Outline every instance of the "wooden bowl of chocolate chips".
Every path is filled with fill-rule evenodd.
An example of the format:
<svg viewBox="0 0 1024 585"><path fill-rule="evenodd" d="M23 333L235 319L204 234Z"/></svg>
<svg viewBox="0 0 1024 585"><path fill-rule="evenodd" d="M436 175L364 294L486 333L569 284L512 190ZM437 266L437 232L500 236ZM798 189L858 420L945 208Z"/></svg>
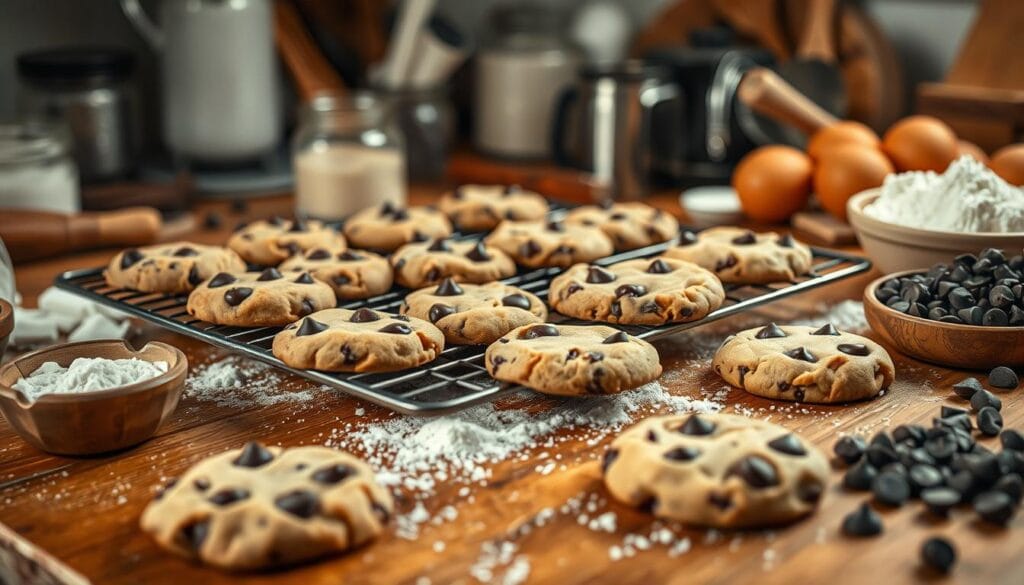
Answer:
<svg viewBox="0 0 1024 585"><path fill-rule="evenodd" d="M1010 279L992 277L986 283L984 278L971 280L972 275L958 282L969 270L953 272L963 263L976 262L984 256L988 249L978 257L963 254L943 271L936 267L929 271L914 270L895 273L874 280L864 291L864 310L869 325L885 342L903 353L923 361L950 367L974 370L985 370L998 366L1020 367L1024 365L1024 285L1010 285ZM1000 276L1009 276L1004 270Z"/></svg>

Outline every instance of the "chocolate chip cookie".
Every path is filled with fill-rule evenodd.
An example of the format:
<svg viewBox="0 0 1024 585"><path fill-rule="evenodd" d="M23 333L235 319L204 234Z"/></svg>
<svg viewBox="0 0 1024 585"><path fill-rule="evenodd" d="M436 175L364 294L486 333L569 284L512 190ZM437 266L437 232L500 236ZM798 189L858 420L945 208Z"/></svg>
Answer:
<svg viewBox="0 0 1024 585"><path fill-rule="evenodd" d="M393 278L392 268L385 257L366 251L349 250L335 252L322 248L317 248L287 260L278 267L283 272L310 272L316 279L331 285L338 299L347 300L363 299L382 294L391 289Z"/></svg>
<svg viewBox="0 0 1024 585"><path fill-rule="evenodd" d="M611 238L617 251L626 251L670 240L677 234L679 227L677 220L669 214L640 202L621 202L603 206L582 206L569 211L565 219L565 223L598 227Z"/></svg>
<svg viewBox="0 0 1024 585"><path fill-rule="evenodd" d="M489 344L519 326L544 322L547 317L547 310L543 302L536 296L515 287L496 282L481 285L459 284L453 279L447 278L439 285L418 290L408 295L402 305L401 312L431 322L441 330L449 344Z"/></svg>
<svg viewBox="0 0 1024 585"><path fill-rule="evenodd" d="M330 286L313 278L308 272L283 274L277 268L268 268L261 272L219 273L201 284L190 294L186 307L189 314L201 320L216 324L240 326L275 326L289 324L310 313L335 306L335 295Z"/></svg>
<svg viewBox="0 0 1024 585"><path fill-rule="evenodd" d="M445 214L429 207L397 208L388 202L381 206L366 209L353 215L345 222L343 232L354 247L390 252L409 242L420 242L451 235L453 228Z"/></svg>
<svg viewBox="0 0 1024 585"><path fill-rule="evenodd" d="M408 244L402 247L391 256L390 260L395 272L395 280L401 285L411 288L419 288L437 283L446 278L451 278L458 282L475 283L484 283L512 276L516 273L515 263L508 255L495 247L486 245L481 242L462 241L458 242L445 239L436 239L428 242Z"/></svg>
<svg viewBox="0 0 1024 585"><path fill-rule="evenodd" d="M819 450L783 427L758 419L726 414L689 414L651 417L629 428L613 441L604 459L604 482L611 495L626 504L640 508L659 517L705 527L748 528L788 523L813 512L824 494L829 472L828 460Z"/></svg>
<svg viewBox="0 0 1024 585"><path fill-rule="evenodd" d="M261 266L276 266L289 257L311 249L322 248L334 251L343 251L346 247L346 241L337 231L317 220L289 220L275 217L269 220L261 220L241 226L229 239L227 246L236 252L247 262Z"/></svg>
<svg viewBox="0 0 1024 585"><path fill-rule="evenodd" d="M552 266L557 267L567 267L579 262L588 262L610 255L614 250L611 240L597 227L578 225L571 225L556 221L536 221L530 222L504 221L484 240L487 244L502 250L514 259L516 263L531 268Z"/></svg>
<svg viewBox="0 0 1024 585"><path fill-rule="evenodd" d="M575 396L617 393L634 388L658 378L662 370L656 349L647 342L607 326L577 326L546 324L520 326L491 344L485 352L485 364L490 375L497 380L523 385L546 394Z"/></svg>
<svg viewBox="0 0 1024 585"><path fill-rule="evenodd" d="M729 337L719 349L713 359L713 368L726 382L759 396L776 399L815 403L836 403L872 398L892 383L895 373L893 361L882 347L867 338L838 331L830 323L819 328L803 326L778 326L773 323L766 326L743 331Z"/></svg>
<svg viewBox="0 0 1024 585"><path fill-rule="evenodd" d="M338 372L388 372L411 368L434 360L444 348L444 335L430 322L404 315L398 315L362 308L354 311L338 308L312 314L300 322L287 327L275 336L272 347L273 354L287 365L294 368Z"/></svg>
<svg viewBox="0 0 1024 585"><path fill-rule="evenodd" d="M717 227L705 230L696 235L691 232L682 232L678 245L667 250L665 256L689 261L713 271L723 283L750 284L762 284L775 282L790 281L810 271L813 257L809 248L788 235L782 236L775 233L755 233L749 230L733 227Z"/></svg>
<svg viewBox="0 0 1024 585"><path fill-rule="evenodd" d="M307 446L284 449L251 442L243 447L214 455L195 464L179 478L170 480L143 512L139 525L163 547L182 556L222 568L235 570L268 568L288 565L355 548L380 535L393 513L394 505L390 493L376 482L372 470L362 461L348 453L320 446Z"/></svg>
<svg viewBox="0 0 1024 585"><path fill-rule="evenodd" d="M588 320L627 324L647 324L651 325L699 320L722 305L725 295L721 282L708 271L692 263L668 258L630 260L614 264L606 268L593 265L577 264L552 281L548 296L551 307L562 314Z"/></svg>
<svg viewBox="0 0 1024 585"><path fill-rule="evenodd" d="M439 209L446 214L463 231L485 231L495 228L503 219L529 221L543 219L548 211L548 203L540 194L523 189L516 185L507 186L497 185L480 185L469 184L463 185L444 195L439 202Z"/></svg>
<svg viewBox="0 0 1024 585"><path fill-rule="evenodd" d="M104 278L109 286L146 292L158 292L172 294L184 293L190 291L203 281L220 272L230 272L245 271L246 264L234 251L218 246L201 245L189 242L176 242L139 248L125 249L113 258L104 272Z"/></svg>

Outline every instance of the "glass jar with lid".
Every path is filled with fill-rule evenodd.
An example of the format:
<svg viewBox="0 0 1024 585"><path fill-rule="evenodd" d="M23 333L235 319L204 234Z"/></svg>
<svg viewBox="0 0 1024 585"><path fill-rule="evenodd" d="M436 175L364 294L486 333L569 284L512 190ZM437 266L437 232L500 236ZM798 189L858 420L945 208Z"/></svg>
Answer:
<svg viewBox="0 0 1024 585"><path fill-rule="evenodd" d="M299 216L330 220L339 220L362 209L390 202L397 206L404 206L406 201L406 162L401 133L391 120L384 103L369 93L357 92L349 94L322 94L314 97L304 108L292 144L295 179L296 212Z"/></svg>
<svg viewBox="0 0 1024 585"><path fill-rule="evenodd" d="M80 210L78 172L70 152L70 135L64 127L34 122L0 125L0 208L32 209L65 213L75 213Z"/></svg>

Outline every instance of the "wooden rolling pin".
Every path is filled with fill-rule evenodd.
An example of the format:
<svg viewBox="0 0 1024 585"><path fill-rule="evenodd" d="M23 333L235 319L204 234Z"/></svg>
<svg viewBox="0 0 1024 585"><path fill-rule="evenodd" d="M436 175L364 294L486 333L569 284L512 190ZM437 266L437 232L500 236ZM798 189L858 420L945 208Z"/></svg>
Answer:
<svg viewBox="0 0 1024 585"><path fill-rule="evenodd" d="M764 68L755 68L746 73L738 86L737 93L740 100L753 110L776 121L793 127L810 137L817 131L838 121L835 117L814 103L771 70Z"/></svg>
<svg viewBox="0 0 1024 585"><path fill-rule="evenodd" d="M91 212L69 215L51 212L15 209L0 209L0 235L14 262L51 257L64 253L110 246L135 246L154 243L158 238L162 223L160 214L152 207L136 207L108 212Z"/></svg>

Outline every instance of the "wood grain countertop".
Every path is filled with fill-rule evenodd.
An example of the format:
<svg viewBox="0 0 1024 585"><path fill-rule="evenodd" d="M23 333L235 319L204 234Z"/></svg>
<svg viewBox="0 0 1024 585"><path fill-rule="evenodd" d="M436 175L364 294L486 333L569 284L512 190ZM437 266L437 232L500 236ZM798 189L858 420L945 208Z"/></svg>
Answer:
<svg viewBox="0 0 1024 585"><path fill-rule="evenodd" d="M841 490L838 470L817 514L788 527L746 532L712 531L667 525L675 542L689 537L689 545L672 552L657 542L647 550L633 535L650 536L656 525L649 516L607 500L596 463L611 437L595 440L578 430L558 429L554 443L492 465L486 482L441 484L423 502L431 517L450 505L455 511L446 521L422 523L416 540L405 539L392 528L379 541L348 554L287 570L254 574L231 574L199 566L162 551L138 527L138 517L162 479L179 475L196 460L253 439L287 446L322 443L331 432L349 432L394 415L336 392L321 392L312 402L256 406L223 405L186 396L158 436L135 448L107 456L84 458L57 457L32 449L0 421L0 559L33 556L18 569L28 582L52 582L32 577L64 565L63 581L77 583L75 573L96 584L269 583L313 585L323 583L438 583L516 582L573 584L594 583L912 583L930 578L919 569L918 549L927 536L946 534L958 547L961 559L947 583L1021 584L1024 580L1024 518L1017 517L1006 530L977 525L971 512L958 509L947 522L931 521L919 503L881 512L887 529L880 537L853 540L839 534L840 519L867 497ZM821 406L775 402L728 388L710 371L707 346L732 331L772 320L783 322L820 314L822 305L860 297L873 272L656 342L666 371L660 383L673 395L700 398L717 391L728 412L738 411L780 422L829 452L840 433L869 434L904 423L930 424L942 403L958 404L948 387L965 373L917 362L893 352L898 382L881 398L851 405ZM59 271L105 264L114 249L76 254L16 267L17 283L29 306ZM197 242L220 244L237 221L291 212L288 197L252 200L246 213L232 212L226 203L202 203L200 211L216 210L225 219L221 228L188 235ZM185 352L194 368L224 354L203 343L146 326L140 336L172 342ZM1024 427L1023 391L1002 393L1007 427ZM615 520L612 532L589 528L572 505L593 502L590 517L611 512ZM282 373L282 388L297 391L310 387L306 381ZM27 543L13 556L3 556L12 532ZM651 198L658 207L681 214L673 196ZM538 395L527 400L532 408L547 409L558 402ZM399 514L409 514L415 502L408 493L398 499ZM560 462L551 473L537 472L550 459ZM416 191L414 200L425 200L431 191Z"/></svg>

